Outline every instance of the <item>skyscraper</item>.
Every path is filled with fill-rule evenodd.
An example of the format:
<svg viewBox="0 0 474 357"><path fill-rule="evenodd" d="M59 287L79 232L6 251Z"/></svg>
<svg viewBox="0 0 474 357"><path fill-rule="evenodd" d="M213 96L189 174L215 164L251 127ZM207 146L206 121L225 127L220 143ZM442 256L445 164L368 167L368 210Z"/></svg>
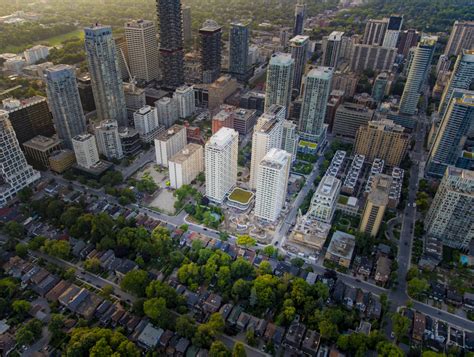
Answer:
<svg viewBox="0 0 474 357"><path fill-rule="evenodd" d="M298 35L290 40L290 44L291 56L295 62L294 76L293 83L293 89L297 90L299 94L301 87L302 77L304 73L305 66L307 59L307 50L309 42L309 36L304 36Z"/></svg>
<svg viewBox="0 0 474 357"><path fill-rule="evenodd" d="M226 196L235 186L237 181L238 147L238 132L230 128L223 127L209 139L205 146L205 167L206 189L206 196L213 202L221 203L225 200Z"/></svg>
<svg viewBox="0 0 474 357"><path fill-rule="evenodd" d="M75 73L73 67L66 65L58 65L45 70L45 76L47 88L47 93L58 137L62 140L65 147L72 149L72 138L86 132L86 120L84 116L77 85Z"/></svg>
<svg viewBox="0 0 474 357"><path fill-rule="evenodd" d="M411 63L407 79L400 103L400 114L411 115L415 114L423 85L429 71L432 59L438 38L435 36L423 36L415 51L413 59Z"/></svg>
<svg viewBox="0 0 474 357"><path fill-rule="evenodd" d="M86 168L90 168L95 165L100 161L95 136L88 133L78 135L72 138L72 143L77 163L80 167Z"/></svg>
<svg viewBox="0 0 474 357"><path fill-rule="evenodd" d="M181 0L157 0L157 13L159 28L160 49L162 78L165 87L176 88L184 84L184 62L183 39L181 4Z"/></svg>
<svg viewBox="0 0 474 357"><path fill-rule="evenodd" d="M276 221L281 212L285 202L287 193L288 180L291 162L291 154L278 148L271 148L259 163L258 168L257 186L256 191L255 209L254 214L257 217L270 222Z"/></svg>
<svg viewBox="0 0 474 357"><path fill-rule="evenodd" d="M363 44L380 46L382 45L387 28L388 24L388 19L384 18L385 19L369 19L366 24L364 33L362 41Z"/></svg>
<svg viewBox="0 0 474 357"><path fill-rule="evenodd" d="M40 173L36 171L28 164L16 138L15 132L9 120L8 111L0 110L0 142L2 143L0 146L0 179L1 183L0 190L0 207L4 207L8 201L15 197L17 192L33 183L41 177Z"/></svg>
<svg viewBox="0 0 474 357"><path fill-rule="evenodd" d="M163 130L163 126L160 126L158 118L157 107L153 107L146 105L133 114L134 120L134 128L138 131L140 138L142 142L150 143L153 142L154 138L159 132Z"/></svg>
<svg viewBox="0 0 474 357"><path fill-rule="evenodd" d="M299 139L299 136L297 130L297 125L293 122L289 120L284 120L283 124L282 139L282 143L281 148L286 151L292 155L292 162L296 160L297 151Z"/></svg>
<svg viewBox="0 0 474 357"><path fill-rule="evenodd" d="M85 41L86 55L91 78L92 87L98 116L100 120L116 120L120 126L127 126L128 121L122 80L118 62L118 57L114 40L112 36L112 30L110 26L95 25L95 26L85 28Z"/></svg>
<svg viewBox="0 0 474 357"><path fill-rule="evenodd" d="M408 29L400 34L400 40L398 46L398 53L403 55L405 57L408 55L410 48L414 47L417 45L419 38L419 33L414 29Z"/></svg>
<svg viewBox="0 0 474 357"><path fill-rule="evenodd" d="M212 83L220 76L221 68L222 35L222 29L214 20L207 20L199 31L201 42L201 58L202 78L204 83Z"/></svg>
<svg viewBox="0 0 474 357"><path fill-rule="evenodd" d="M173 99L176 101L178 109L179 118L183 119L189 117L194 113L196 109L195 102L194 90L193 86L185 86L178 87L173 95Z"/></svg>
<svg viewBox="0 0 474 357"><path fill-rule="evenodd" d="M291 100L291 95L294 73L294 61L289 54L278 53L273 55L271 57L267 71L266 94L265 105L265 111L268 111L271 106L275 104L284 106L288 116L288 111Z"/></svg>
<svg viewBox="0 0 474 357"><path fill-rule="evenodd" d="M108 160L119 159L123 158L123 152L119 134L117 121L113 120L106 120L101 122L99 126L95 128L95 134L99 153L107 157Z"/></svg>
<svg viewBox="0 0 474 357"><path fill-rule="evenodd" d="M428 236L434 237L440 239L444 244L457 249L468 249L471 242L474 237L474 172L472 171L455 168L450 166L447 169L428 212L425 222L425 226Z"/></svg>
<svg viewBox="0 0 474 357"><path fill-rule="evenodd" d="M391 15L388 20L387 30L386 30L382 45L384 47L392 48L396 48L398 41L403 22L403 16Z"/></svg>
<svg viewBox="0 0 474 357"><path fill-rule="evenodd" d="M323 46L322 65L329 67L337 67L338 61L339 61L340 53L342 42L342 38L345 32L335 31L328 36L323 38Z"/></svg>
<svg viewBox="0 0 474 357"><path fill-rule="evenodd" d="M191 42L192 38L192 28L191 11L191 7L187 6L183 6L182 8L183 24L183 28L184 42L187 43Z"/></svg>
<svg viewBox="0 0 474 357"><path fill-rule="evenodd" d="M444 115L429 154L427 169L428 174L440 177L444 175L446 168L450 165L454 165L461 153L470 127L474 121L474 91L470 91L458 89L454 89L449 105Z"/></svg>
<svg viewBox="0 0 474 357"><path fill-rule="evenodd" d="M453 91L456 89L464 89L469 90L472 83L474 83L474 48L469 50L462 50L457 59L455 65L448 83L444 91L440 102L439 111L439 115L441 118L446 110L452 96Z"/></svg>
<svg viewBox="0 0 474 357"><path fill-rule="evenodd" d="M295 20L293 32L293 36L303 35L304 31L304 26L306 15L306 5L303 0L298 0L296 5L295 8Z"/></svg>
<svg viewBox="0 0 474 357"><path fill-rule="evenodd" d="M238 23L231 23L229 45L229 72L238 78L238 80L244 81L248 78L249 70L249 65L248 61L249 53L249 44L250 34L248 24Z"/></svg>
<svg viewBox="0 0 474 357"><path fill-rule="evenodd" d="M269 111L265 112L258 120L254 128L252 139L252 150L250 174L249 187L255 190L257 183L258 169L260 162L270 149L275 148L281 148L282 143L283 127L285 111L283 106L271 106Z"/></svg>
<svg viewBox="0 0 474 357"><path fill-rule="evenodd" d="M178 101L175 97L172 98L168 97L164 97L155 102L155 107L157 108L160 125L164 125L167 128L171 127L175 123L179 116Z"/></svg>
<svg viewBox="0 0 474 357"><path fill-rule="evenodd" d="M326 109L330 91L333 72L332 68L328 67L316 67L311 70L304 79L303 101L300 115L299 126L300 135L303 139L315 142L320 142L324 137L324 122L326 114Z"/></svg>
<svg viewBox="0 0 474 357"><path fill-rule="evenodd" d="M449 56L454 55L460 54L463 49L473 49L474 45L474 21L455 21L451 32L450 37L446 46L444 54Z"/></svg>
<svg viewBox="0 0 474 357"><path fill-rule="evenodd" d="M159 79L160 75L159 64L159 55L158 44L156 36L156 29L154 24L152 21L144 20L136 20L125 23L125 35L128 52L128 63L131 74L135 79L147 82Z"/></svg>

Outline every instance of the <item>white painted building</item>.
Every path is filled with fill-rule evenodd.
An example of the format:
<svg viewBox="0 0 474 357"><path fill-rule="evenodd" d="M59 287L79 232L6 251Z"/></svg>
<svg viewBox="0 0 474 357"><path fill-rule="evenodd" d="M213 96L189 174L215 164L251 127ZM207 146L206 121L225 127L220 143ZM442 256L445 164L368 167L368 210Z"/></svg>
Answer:
<svg viewBox="0 0 474 357"><path fill-rule="evenodd" d="M155 102L155 106L158 111L158 116L160 124L165 126L167 128L171 127L175 123L179 116L177 101L175 98L164 97Z"/></svg>
<svg viewBox="0 0 474 357"><path fill-rule="evenodd" d="M24 56L26 61L28 65L30 65L34 64L39 61L47 58L49 54L49 49L47 46L41 45L37 45L35 46L30 48L24 51Z"/></svg>
<svg viewBox="0 0 474 357"><path fill-rule="evenodd" d="M193 115L196 109L195 104L194 87L185 85L184 86L178 87L175 92L173 96L177 103L178 112L179 118L184 119Z"/></svg>
<svg viewBox="0 0 474 357"><path fill-rule="evenodd" d="M99 155L95 137L90 134L82 134L76 136L72 138L72 143L77 164L81 167L90 168L95 165L99 162Z"/></svg>
<svg viewBox="0 0 474 357"><path fill-rule="evenodd" d="M147 105L136 111L133 116L135 128L138 132L142 141L146 143L151 143L162 128L159 123L158 117L158 113L157 108Z"/></svg>
<svg viewBox="0 0 474 357"><path fill-rule="evenodd" d="M95 132L99 153L107 157L108 160L116 159L120 159L124 156L121 142L118 128L118 124L116 120L105 120L100 122L100 125L95 128Z"/></svg>
<svg viewBox="0 0 474 357"><path fill-rule="evenodd" d="M330 224L335 212L341 186L341 181L338 179L332 176L325 175L320 182L312 198L308 214L311 218L325 223Z"/></svg>
<svg viewBox="0 0 474 357"><path fill-rule="evenodd" d="M179 125L174 125L168 129L162 132L155 139L155 146L156 160L157 164L168 168L168 163L169 159L181 150L186 146L187 142L186 127Z"/></svg>
<svg viewBox="0 0 474 357"><path fill-rule="evenodd" d="M168 160L169 167L170 187L176 189L180 188L181 186L190 184L195 179L199 173L204 171L204 151L202 146L194 143L190 143Z"/></svg>

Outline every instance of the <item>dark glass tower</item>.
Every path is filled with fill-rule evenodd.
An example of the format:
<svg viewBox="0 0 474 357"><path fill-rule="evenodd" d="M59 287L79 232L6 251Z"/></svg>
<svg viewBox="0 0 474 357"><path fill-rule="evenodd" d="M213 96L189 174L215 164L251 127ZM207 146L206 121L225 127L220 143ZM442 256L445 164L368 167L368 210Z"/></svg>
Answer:
<svg viewBox="0 0 474 357"><path fill-rule="evenodd" d="M207 20L199 31L201 42L201 54L202 76L203 83L212 83L220 76L221 68L222 35L222 29L214 20Z"/></svg>
<svg viewBox="0 0 474 357"><path fill-rule="evenodd" d="M249 30L248 25L241 23L232 23L230 30L230 39L229 62L229 72L235 76L240 80L244 81L248 79L249 67L248 63L249 41Z"/></svg>
<svg viewBox="0 0 474 357"><path fill-rule="evenodd" d="M181 4L181 0L157 0L157 14L160 37L161 68L164 87L176 88L184 84L184 62L183 39L182 17Z"/></svg>
<svg viewBox="0 0 474 357"><path fill-rule="evenodd" d="M294 25L293 36L302 35L304 31L304 25L306 14L306 4L304 4L303 0L298 0L298 1L295 8L295 21Z"/></svg>

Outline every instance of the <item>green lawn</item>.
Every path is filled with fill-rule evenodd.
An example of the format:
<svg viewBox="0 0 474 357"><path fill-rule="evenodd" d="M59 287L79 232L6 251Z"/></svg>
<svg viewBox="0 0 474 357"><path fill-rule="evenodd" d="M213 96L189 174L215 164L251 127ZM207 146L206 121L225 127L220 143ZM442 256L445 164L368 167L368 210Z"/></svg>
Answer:
<svg viewBox="0 0 474 357"><path fill-rule="evenodd" d="M229 197L229 201L230 200L238 202L242 204L247 204L250 200L253 194L249 191L243 190L239 188L235 188Z"/></svg>
<svg viewBox="0 0 474 357"><path fill-rule="evenodd" d="M69 39L76 38L84 39L84 33L82 29L77 29L77 30L45 39L43 40L37 41L32 44L20 46L9 46L3 49L1 53L18 53L23 51L26 49L38 44L43 44L51 46L55 46L59 45L64 41Z"/></svg>

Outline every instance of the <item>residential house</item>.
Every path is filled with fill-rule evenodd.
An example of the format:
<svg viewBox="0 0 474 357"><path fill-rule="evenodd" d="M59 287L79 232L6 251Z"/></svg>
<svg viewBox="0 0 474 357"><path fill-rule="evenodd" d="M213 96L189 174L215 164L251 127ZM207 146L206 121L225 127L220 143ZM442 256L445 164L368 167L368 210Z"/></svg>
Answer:
<svg viewBox="0 0 474 357"><path fill-rule="evenodd" d="M294 349L299 350L306 330L306 326L303 324L299 322L299 318L296 318L290 325L290 326L286 334L284 341L284 345L290 348Z"/></svg>
<svg viewBox="0 0 474 357"><path fill-rule="evenodd" d="M302 341L301 348L302 352L306 354L307 356L316 357L319 347L321 337L319 333L313 330L308 329L306 332L304 340Z"/></svg>
<svg viewBox="0 0 474 357"><path fill-rule="evenodd" d="M446 303L448 303L458 307L462 305L463 299L462 295L457 292L454 288L448 288L446 294Z"/></svg>
<svg viewBox="0 0 474 357"><path fill-rule="evenodd" d="M156 328L150 323L149 322L140 334L137 341L139 345L143 348L147 350L153 350L157 345L160 339L160 338L164 331L161 328L159 329Z"/></svg>
<svg viewBox="0 0 474 357"><path fill-rule="evenodd" d="M206 300L205 301L202 308L204 312L210 314L214 313L218 311L222 303L222 298L220 295L216 294L210 294Z"/></svg>
<svg viewBox="0 0 474 357"><path fill-rule="evenodd" d="M249 313L242 312L241 313L238 318L236 324L238 329L241 331L245 330L245 329L251 318L251 315L247 314Z"/></svg>
<svg viewBox="0 0 474 357"><path fill-rule="evenodd" d="M413 322L412 339L420 343L423 339L423 335L425 330L426 319L425 321L425 315L419 312L415 312Z"/></svg>
<svg viewBox="0 0 474 357"><path fill-rule="evenodd" d="M181 357L185 356L187 350L190 345L190 341L188 339L181 337L178 341L175 348L175 356L177 357Z"/></svg>
<svg viewBox="0 0 474 357"><path fill-rule="evenodd" d="M377 284L383 286L388 282L390 275L391 271L391 268L392 260L384 256L381 256L377 259L375 275L374 278Z"/></svg>

